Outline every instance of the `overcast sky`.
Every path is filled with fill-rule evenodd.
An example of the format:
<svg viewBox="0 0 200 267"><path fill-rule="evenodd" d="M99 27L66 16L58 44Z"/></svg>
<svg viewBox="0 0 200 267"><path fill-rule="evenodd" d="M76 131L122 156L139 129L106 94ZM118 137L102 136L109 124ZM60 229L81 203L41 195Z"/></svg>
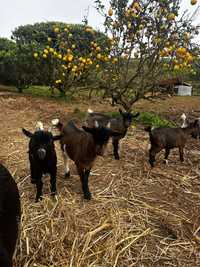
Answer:
<svg viewBox="0 0 200 267"><path fill-rule="evenodd" d="M36 22L53 21L60 21L70 23L81 23L83 18L87 13L87 9L89 8L89 24L97 29L102 29L102 25L103 21L101 16L97 13L94 7L94 0L1 0L0 26L0 37L10 37L13 30L18 26L28 24L32 24ZM196 6L192 7L190 4L190 0L182 0L182 9L189 8L190 12L195 9ZM104 4L105 2L108 6L109 0L104 0ZM200 14L197 20L200 24Z"/></svg>

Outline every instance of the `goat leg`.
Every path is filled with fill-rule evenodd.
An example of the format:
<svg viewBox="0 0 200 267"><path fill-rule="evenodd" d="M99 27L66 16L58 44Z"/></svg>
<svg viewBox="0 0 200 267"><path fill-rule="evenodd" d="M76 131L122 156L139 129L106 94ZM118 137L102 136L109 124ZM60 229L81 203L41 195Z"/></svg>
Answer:
<svg viewBox="0 0 200 267"><path fill-rule="evenodd" d="M64 147L63 156L64 164L65 174L65 178L69 178L70 176L69 164L69 160L66 150L65 152L65 148Z"/></svg>
<svg viewBox="0 0 200 267"><path fill-rule="evenodd" d="M36 184L37 182L37 178L38 174L36 170L35 169L35 165L31 164L31 169L30 167L31 171L31 182L32 184Z"/></svg>
<svg viewBox="0 0 200 267"><path fill-rule="evenodd" d="M41 179L38 181L37 181L36 185L37 191L36 196L36 200L34 201L38 202L39 199L40 201L42 197L42 193L43 183Z"/></svg>
<svg viewBox="0 0 200 267"><path fill-rule="evenodd" d="M153 149L151 148L150 147L149 154L149 162L152 168L153 166L154 168L155 157L155 153L153 153Z"/></svg>
<svg viewBox="0 0 200 267"><path fill-rule="evenodd" d="M56 195L57 190L56 189L56 170L55 170L51 172L50 177L51 190L51 194L52 196Z"/></svg>
<svg viewBox="0 0 200 267"><path fill-rule="evenodd" d="M179 147L179 149L180 161L183 162L184 160L184 156L183 147Z"/></svg>
<svg viewBox="0 0 200 267"><path fill-rule="evenodd" d="M113 142L113 148L114 158L117 160L119 160L119 152L118 154L119 146L119 140L117 139L113 139L112 144Z"/></svg>
<svg viewBox="0 0 200 267"><path fill-rule="evenodd" d="M162 149L162 148L155 146L151 146L150 150L149 151L149 162L152 168L153 167L154 167L155 158L156 154L160 152Z"/></svg>
<svg viewBox="0 0 200 267"><path fill-rule="evenodd" d="M84 198L89 200L91 199L91 195L88 184L88 180L90 172L90 168L89 170L85 170L80 167L77 167L77 168L80 178L82 186L83 194L84 194Z"/></svg>
<svg viewBox="0 0 200 267"><path fill-rule="evenodd" d="M168 164L168 157L170 153L170 149L168 148L166 148L165 151L164 163L167 164Z"/></svg>

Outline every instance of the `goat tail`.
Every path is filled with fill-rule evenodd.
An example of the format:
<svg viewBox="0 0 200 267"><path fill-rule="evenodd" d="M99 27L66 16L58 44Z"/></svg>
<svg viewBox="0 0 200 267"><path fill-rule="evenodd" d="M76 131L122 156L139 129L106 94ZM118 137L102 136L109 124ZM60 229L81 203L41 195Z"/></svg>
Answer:
<svg viewBox="0 0 200 267"><path fill-rule="evenodd" d="M144 128L145 131L151 133L151 129L152 131L151 126L148 126Z"/></svg>
<svg viewBox="0 0 200 267"><path fill-rule="evenodd" d="M55 127L59 129L61 131L63 127L63 124L58 120L60 119L54 119L50 122L52 122L53 127Z"/></svg>
<svg viewBox="0 0 200 267"><path fill-rule="evenodd" d="M88 108L87 112L90 114L93 113L93 110L89 108Z"/></svg>

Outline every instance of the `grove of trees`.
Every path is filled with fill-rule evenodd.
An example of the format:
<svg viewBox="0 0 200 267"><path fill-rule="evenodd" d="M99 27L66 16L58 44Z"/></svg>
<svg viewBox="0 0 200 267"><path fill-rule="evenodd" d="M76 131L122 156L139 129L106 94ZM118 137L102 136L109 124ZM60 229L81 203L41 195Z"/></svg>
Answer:
<svg viewBox="0 0 200 267"><path fill-rule="evenodd" d="M21 91L31 85L46 85L53 91L56 87L62 95L76 92L81 88L93 88L102 92L101 96L112 98L114 102L121 105L127 110L131 109L132 105L141 98L150 98L152 92L163 93L155 86L162 77L180 76L198 79L199 75L199 47L195 40L198 33L198 26L195 26L194 19L198 13L198 7L192 15L185 11L180 15L181 0L109 0L110 6L107 11L101 0L95 0L96 8L104 18L104 33L95 30L87 24L87 20L82 24L76 25L57 22L38 23L19 27L13 31L12 40L0 38L0 83L15 85ZM198 1L192 0L190 4L194 5Z"/></svg>

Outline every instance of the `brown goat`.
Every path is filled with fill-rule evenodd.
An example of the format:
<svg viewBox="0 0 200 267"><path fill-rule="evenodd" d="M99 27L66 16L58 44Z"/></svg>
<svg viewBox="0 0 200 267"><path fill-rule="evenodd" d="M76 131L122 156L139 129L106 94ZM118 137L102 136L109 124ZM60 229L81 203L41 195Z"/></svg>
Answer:
<svg viewBox="0 0 200 267"><path fill-rule="evenodd" d="M18 235L18 226L20 218L20 198L18 190L17 185L8 170L0 163L0 267L12 267L12 259L14 252Z"/></svg>
<svg viewBox="0 0 200 267"><path fill-rule="evenodd" d="M75 125L73 121L69 121L65 126L56 119L51 122L55 126L60 130L62 137L60 141L63 154L64 163L65 171L65 177L69 177L70 173L68 165L68 157L73 160L77 168L78 173L80 177L85 200L86 199L91 199L91 194L89 189L88 182L89 175L95 159L97 155L103 156L105 148L111 136L117 135L119 134L112 131L112 130L106 127L100 127L96 121L96 127L91 128L84 126L80 129Z"/></svg>
<svg viewBox="0 0 200 267"><path fill-rule="evenodd" d="M189 124L186 128L178 128L162 127L151 130L151 127L147 127L145 130L149 132L151 147L149 151L149 162L152 167L154 167L155 158L156 154L160 152L163 149L165 149L165 159L164 157L166 164L171 149L175 148L179 148L180 160L182 163L184 160L184 154L183 150L189 137L189 136L193 136L193 135L197 130L199 126L199 120L195 120L194 122Z"/></svg>

